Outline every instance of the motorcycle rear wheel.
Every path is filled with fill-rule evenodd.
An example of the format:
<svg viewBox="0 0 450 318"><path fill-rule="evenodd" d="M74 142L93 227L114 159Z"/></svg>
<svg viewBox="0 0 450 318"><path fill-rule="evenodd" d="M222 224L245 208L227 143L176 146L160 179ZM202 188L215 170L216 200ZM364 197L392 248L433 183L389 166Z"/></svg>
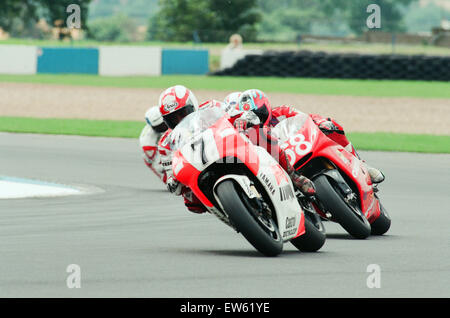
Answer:
<svg viewBox="0 0 450 318"><path fill-rule="evenodd" d="M349 234L358 239L364 239L370 236L371 232L371 226L367 219L361 215L357 215L357 211L352 210L356 207L352 208L344 199L342 195L333 187L328 179L325 175L320 175L313 180L316 188L316 196L327 210L332 214L333 219L343 227Z"/></svg>
<svg viewBox="0 0 450 318"><path fill-rule="evenodd" d="M217 185L216 192L218 197L224 209L230 220L239 232L246 238L248 242L260 252L267 256L276 256L282 252L283 244L278 228L272 219L266 221L267 225L263 224L260 220L255 217L251 211L252 207L247 204L241 197L247 195L231 180L226 180Z"/></svg>
<svg viewBox="0 0 450 318"><path fill-rule="evenodd" d="M315 252L319 250L324 244L326 239L325 233L320 231L309 219L305 217L305 233L299 237L295 238L290 241L297 249L303 252Z"/></svg>

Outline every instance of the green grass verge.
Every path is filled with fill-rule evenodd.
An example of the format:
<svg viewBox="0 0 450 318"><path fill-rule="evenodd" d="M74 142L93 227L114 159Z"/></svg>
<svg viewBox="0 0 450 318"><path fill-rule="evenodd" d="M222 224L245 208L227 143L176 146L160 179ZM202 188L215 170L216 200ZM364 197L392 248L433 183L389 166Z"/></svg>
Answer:
<svg viewBox="0 0 450 318"><path fill-rule="evenodd" d="M356 132L354 133L348 133L348 137L357 149L367 150L382 151L414 152L425 153L450 153L450 136L444 135L407 134L381 132L371 133L360 133Z"/></svg>
<svg viewBox="0 0 450 318"><path fill-rule="evenodd" d="M137 138L146 122L128 121L98 120L76 119L57 119L18 117L0 117L0 131L6 132L23 133L55 134L68 135L96 136L113 137Z"/></svg>
<svg viewBox="0 0 450 318"><path fill-rule="evenodd" d="M7 132L73 135L115 137L134 138L138 138L141 131L145 124L144 122L130 121L93 120L77 119L48 119L15 117L0 117L0 131ZM388 133L362 133L354 132L348 134L349 138L357 149L366 150L389 151L415 152L432 153L450 153L450 136L408 134Z"/></svg>
<svg viewBox="0 0 450 318"><path fill-rule="evenodd" d="M236 91L251 88L258 88L267 92L295 93L304 94L384 97L410 97L433 98L450 98L450 82L416 81L372 80L326 79L285 78L265 77L225 77L182 75L170 75L151 77L106 77L94 75L77 75L39 74L37 75L0 75L0 82L11 82L30 83L95 86L102 87L149 88L163 89L178 84L184 85L194 90L198 89L228 91Z"/></svg>

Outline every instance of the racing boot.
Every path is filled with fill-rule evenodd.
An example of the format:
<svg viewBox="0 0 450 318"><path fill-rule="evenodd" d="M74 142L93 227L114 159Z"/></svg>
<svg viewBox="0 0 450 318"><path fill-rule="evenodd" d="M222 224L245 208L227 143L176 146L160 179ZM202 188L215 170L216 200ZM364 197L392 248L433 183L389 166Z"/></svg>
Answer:
<svg viewBox="0 0 450 318"><path fill-rule="evenodd" d="M314 185L312 181L308 178L302 175L299 175L295 172L291 173L293 174L289 174L294 185L306 196L312 196L316 193Z"/></svg>
<svg viewBox="0 0 450 318"><path fill-rule="evenodd" d="M279 147L279 162L281 166L288 174L294 185L306 196L312 196L316 193L314 185L312 181L308 178L304 176L297 173L291 165L289 161L285 152Z"/></svg>
<svg viewBox="0 0 450 318"><path fill-rule="evenodd" d="M385 177L383 173L379 170L375 168L370 166L366 163L365 164L367 169L372 182L372 183L377 184L383 182L385 179Z"/></svg>
<svg viewBox="0 0 450 318"><path fill-rule="evenodd" d="M184 199L184 203L188 210L193 213L200 214L207 212L207 209L192 191L192 190L186 187L183 187L183 189L181 193Z"/></svg>

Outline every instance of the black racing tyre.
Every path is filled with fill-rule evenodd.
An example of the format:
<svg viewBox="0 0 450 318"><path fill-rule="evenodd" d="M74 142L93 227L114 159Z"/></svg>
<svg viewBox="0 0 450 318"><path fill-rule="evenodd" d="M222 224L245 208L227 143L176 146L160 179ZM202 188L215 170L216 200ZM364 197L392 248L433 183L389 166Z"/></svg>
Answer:
<svg viewBox="0 0 450 318"><path fill-rule="evenodd" d="M391 224L391 219L389 215L380 202L380 208L381 212L379 216L371 225L371 234L374 235L382 235L386 233L389 229Z"/></svg>
<svg viewBox="0 0 450 318"><path fill-rule="evenodd" d="M319 250L325 243L326 237L325 233L320 231L315 225L306 218L305 219L305 233L299 237L295 238L290 241L297 249L303 252L315 252Z"/></svg>
<svg viewBox="0 0 450 318"><path fill-rule="evenodd" d="M229 217L232 223L241 234L246 238L248 242L260 252L267 256L276 256L282 252L283 246L283 241L279 232L278 228L272 219L265 220L271 224L265 225L250 212L251 207L248 206L242 198L241 195L245 195L240 187L235 185L235 183L231 180L225 180L216 187L217 195L226 213Z"/></svg>
<svg viewBox="0 0 450 318"><path fill-rule="evenodd" d="M340 224L349 234L358 239L364 239L371 235L371 226L367 219L361 215L356 214L361 211L356 211L345 201L343 196L335 189L325 175L320 175L313 180L316 190L316 196L323 205L332 215L333 220Z"/></svg>

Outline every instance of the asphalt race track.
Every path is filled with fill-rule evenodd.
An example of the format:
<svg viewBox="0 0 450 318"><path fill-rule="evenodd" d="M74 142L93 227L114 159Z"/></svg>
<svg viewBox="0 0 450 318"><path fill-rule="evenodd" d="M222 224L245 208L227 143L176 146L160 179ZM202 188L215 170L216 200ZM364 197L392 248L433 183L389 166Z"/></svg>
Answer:
<svg viewBox="0 0 450 318"><path fill-rule="evenodd" d="M364 159L386 172L387 180L380 187L382 201L394 220L388 235L362 240L351 239L337 224L326 223L327 241L319 253L301 253L288 243L282 254L275 258L263 257L239 235L210 215L195 215L186 211L181 198L169 194L142 162L137 140L64 136L25 135L0 133L0 175L41 180L102 189L89 194L54 198L0 199L0 297L450 297L450 227L450 155L362 152ZM68 289L66 267L75 263L81 267L81 288ZM368 288L366 282L369 275L367 266L376 263L380 269L380 288Z"/></svg>

